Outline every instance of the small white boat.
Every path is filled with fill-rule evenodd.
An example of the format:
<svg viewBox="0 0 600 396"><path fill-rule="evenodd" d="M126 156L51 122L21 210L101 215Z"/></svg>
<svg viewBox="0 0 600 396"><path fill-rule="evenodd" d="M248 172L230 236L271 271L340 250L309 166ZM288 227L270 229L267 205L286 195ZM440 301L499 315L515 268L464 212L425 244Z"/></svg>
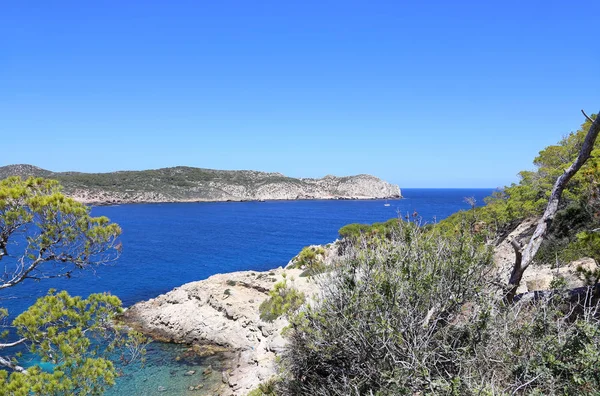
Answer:
<svg viewBox="0 0 600 396"><path fill-rule="evenodd" d="M387 201L387 199L384 205L385 207L389 207L390 205Z"/></svg>

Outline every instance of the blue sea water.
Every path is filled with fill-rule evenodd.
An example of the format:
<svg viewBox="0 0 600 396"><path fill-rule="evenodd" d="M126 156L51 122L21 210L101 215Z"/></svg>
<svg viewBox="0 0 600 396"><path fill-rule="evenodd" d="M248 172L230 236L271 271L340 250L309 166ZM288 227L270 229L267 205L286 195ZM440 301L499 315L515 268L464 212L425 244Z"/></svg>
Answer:
<svg viewBox="0 0 600 396"><path fill-rule="evenodd" d="M459 210L468 208L465 197L474 197L480 205L484 198L492 193L493 189L403 189L404 199L387 201L391 206L384 206L385 200L338 200L243 202L147 204L93 207L92 214L107 216L122 227L123 254L114 265L99 267L93 272L81 272L72 279L49 279L38 283L31 281L4 291L0 305L9 308L12 315L20 313L51 288L68 291L73 295L87 296L91 293L108 291L121 298L125 306L159 295L185 283L204 279L216 273L246 270L262 271L283 266L306 245L329 243L336 239L338 228L350 223L371 223L417 212L425 223L440 220ZM140 375L131 372L131 367L112 394L153 394L157 388L157 382L170 383L173 376L180 378L180 390L186 388L189 377L182 384L173 356L183 353L181 347L155 345L150 348L150 362ZM202 368L202 362L185 362L187 368L196 365ZM164 378L150 370L157 370L165 374Z"/></svg>

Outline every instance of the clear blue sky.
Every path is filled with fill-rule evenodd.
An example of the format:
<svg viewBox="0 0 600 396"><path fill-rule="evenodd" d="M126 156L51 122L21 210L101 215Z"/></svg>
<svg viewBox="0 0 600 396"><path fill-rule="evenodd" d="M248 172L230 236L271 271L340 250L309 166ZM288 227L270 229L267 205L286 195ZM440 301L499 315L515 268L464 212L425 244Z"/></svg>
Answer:
<svg viewBox="0 0 600 396"><path fill-rule="evenodd" d="M224 1L61 1L3 2L0 13L0 164L29 163L56 171L73 170L95 172L185 165L220 169L251 169L280 172L297 177L370 173L406 187L497 187L517 180L516 172L528 167L539 150L581 125L580 108L595 113L600 109L598 30L599 1L307 1Z"/></svg>

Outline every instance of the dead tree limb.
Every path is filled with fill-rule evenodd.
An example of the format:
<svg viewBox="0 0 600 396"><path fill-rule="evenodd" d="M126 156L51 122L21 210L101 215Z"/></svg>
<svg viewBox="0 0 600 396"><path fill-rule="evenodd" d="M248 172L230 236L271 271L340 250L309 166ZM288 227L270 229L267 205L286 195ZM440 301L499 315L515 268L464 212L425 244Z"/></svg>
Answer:
<svg viewBox="0 0 600 396"><path fill-rule="evenodd" d="M559 176L554 185L545 211L538 223L533 235L523 249L516 243L511 243L516 253L514 266L509 280L507 300L512 303L525 271L533 261L534 258L546 236L551 223L555 216L558 210L560 201L563 191L570 180L580 169L590 157L597 137L600 131L600 117L597 116L590 127L585 138L578 155L574 162ZM582 111L585 117L591 120L583 110Z"/></svg>

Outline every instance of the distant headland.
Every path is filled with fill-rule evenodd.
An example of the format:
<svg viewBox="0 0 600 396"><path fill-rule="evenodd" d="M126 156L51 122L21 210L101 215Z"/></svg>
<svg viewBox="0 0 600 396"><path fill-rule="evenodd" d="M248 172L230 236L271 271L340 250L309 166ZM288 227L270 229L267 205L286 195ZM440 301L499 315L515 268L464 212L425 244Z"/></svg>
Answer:
<svg viewBox="0 0 600 396"><path fill-rule="evenodd" d="M105 173L54 172L31 165L20 164L0 167L0 179L12 176L27 177L31 176L49 178L57 180L62 184L67 195L81 202L92 204L180 202L264 201L269 200L342 199L381 199L402 197L399 186L388 183L374 176L364 174L341 177L329 175L322 178L293 178L277 173L243 170L216 170L181 166L151 170L135 171L121 171Z"/></svg>

